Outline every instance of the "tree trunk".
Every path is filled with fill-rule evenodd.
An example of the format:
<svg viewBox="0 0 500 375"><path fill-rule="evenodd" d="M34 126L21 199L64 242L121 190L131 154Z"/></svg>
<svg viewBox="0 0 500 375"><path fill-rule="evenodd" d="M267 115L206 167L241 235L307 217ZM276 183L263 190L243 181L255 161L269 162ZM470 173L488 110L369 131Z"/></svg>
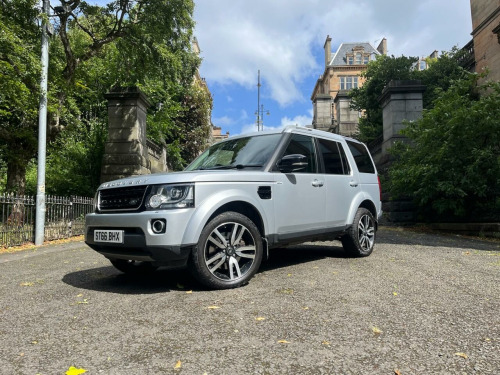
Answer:
<svg viewBox="0 0 500 375"><path fill-rule="evenodd" d="M28 161L24 160L21 158L17 158L13 160L7 160L7 177L6 192L15 192L19 195L25 195L26 189L26 169Z"/></svg>

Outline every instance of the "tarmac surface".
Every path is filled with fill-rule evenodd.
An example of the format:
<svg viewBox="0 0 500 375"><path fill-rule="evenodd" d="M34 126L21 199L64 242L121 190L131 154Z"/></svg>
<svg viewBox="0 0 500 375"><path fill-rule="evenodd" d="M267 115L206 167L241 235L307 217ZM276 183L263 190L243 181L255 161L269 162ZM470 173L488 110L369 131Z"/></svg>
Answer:
<svg viewBox="0 0 500 375"><path fill-rule="evenodd" d="M378 233L376 248L371 256L364 258L347 258L338 242L323 242L273 250L269 260L245 287L222 291L206 291L184 271L159 271L144 278L131 278L114 269L106 259L91 250L82 242L55 245L0 256L0 374L64 374L72 367L86 370L86 374L438 374L500 374L500 242L490 242L449 235L430 234L383 227Z"/></svg>

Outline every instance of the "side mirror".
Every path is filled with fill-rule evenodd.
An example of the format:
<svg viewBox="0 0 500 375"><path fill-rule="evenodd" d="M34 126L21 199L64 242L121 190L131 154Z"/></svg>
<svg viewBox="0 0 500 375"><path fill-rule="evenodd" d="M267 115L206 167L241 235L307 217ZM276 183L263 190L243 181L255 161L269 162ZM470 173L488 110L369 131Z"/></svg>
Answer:
<svg viewBox="0 0 500 375"><path fill-rule="evenodd" d="M299 154L293 154L284 156L277 164L279 170L283 173L291 173L300 171L306 169L308 165L307 158L306 156Z"/></svg>

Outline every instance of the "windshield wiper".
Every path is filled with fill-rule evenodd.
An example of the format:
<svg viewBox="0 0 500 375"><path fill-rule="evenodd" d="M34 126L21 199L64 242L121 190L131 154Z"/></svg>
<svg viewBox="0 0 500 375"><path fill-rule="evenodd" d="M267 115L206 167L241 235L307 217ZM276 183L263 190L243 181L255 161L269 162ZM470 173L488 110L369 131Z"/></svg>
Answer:
<svg viewBox="0 0 500 375"><path fill-rule="evenodd" d="M218 170L237 169L251 168L253 167L257 168L258 167L262 167L262 165L260 164L230 164L232 165L228 165L222 166L224 165L219 165L207 167L200 167L199 170Z"/></svg>

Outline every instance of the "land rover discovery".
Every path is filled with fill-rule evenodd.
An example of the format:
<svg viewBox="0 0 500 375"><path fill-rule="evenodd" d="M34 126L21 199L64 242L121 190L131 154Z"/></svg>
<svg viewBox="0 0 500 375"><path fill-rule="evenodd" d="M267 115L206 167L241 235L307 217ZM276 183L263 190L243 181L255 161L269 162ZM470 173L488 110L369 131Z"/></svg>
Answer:
<svg viewBox="0 0 500 375"><path fill-rule="evenodd" d="M174 267L187 267L199 281L210 288L221 289L238 287L247 282L258 270L262 260L272 248L313 240L339 239L347 252L353 256L369 256L374 248L378 220L381 216L380 185L375 166L365 145L353 139L312 129L292 126L278 131L262 132L232 137L210 147L181 172L137 176L104 183L98 189L95 200L95 212L86 216L85 243L108 259L121 272L137 274L150 272L161 266Z"/></svg>

